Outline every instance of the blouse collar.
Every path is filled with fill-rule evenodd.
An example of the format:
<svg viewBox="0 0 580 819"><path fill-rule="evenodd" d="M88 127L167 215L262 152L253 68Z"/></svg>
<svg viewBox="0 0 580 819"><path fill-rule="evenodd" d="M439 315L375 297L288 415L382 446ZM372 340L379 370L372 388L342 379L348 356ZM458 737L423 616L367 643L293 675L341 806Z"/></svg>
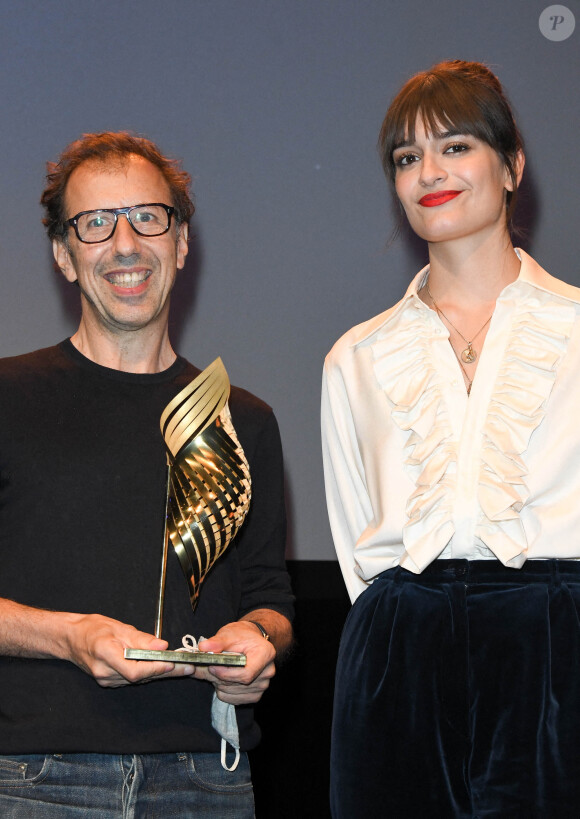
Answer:
<svg viewBox="0 0 580 819"><path fill-rule="evenodd" d="M563 298L580 305L580 288L568 284L553 277L522 249L514 248L521 263L518 279L506 286L500 295L500 299L509 293L510 288L523 284ZM423 304L418 295L419 290L423 287L429 272L429 265L425 265L416 275L411 282L404 296L395 306L360 325L360 334L356 333L351 346L354 347L363 342L368 340L377 333L398 315L407 305L409 301L416 300Z"/></svg>

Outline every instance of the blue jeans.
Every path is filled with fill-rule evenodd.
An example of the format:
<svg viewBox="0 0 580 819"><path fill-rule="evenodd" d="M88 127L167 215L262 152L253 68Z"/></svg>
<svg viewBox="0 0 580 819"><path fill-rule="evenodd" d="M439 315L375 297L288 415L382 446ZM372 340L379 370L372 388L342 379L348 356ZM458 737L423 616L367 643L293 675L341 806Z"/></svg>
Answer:
<svg viewBox="0 0 580 819"><path fill-rule="evenodd" d="M92 754L58 754L18 755L0 757L0 816L4 819L146 819L254 819L254 800L247 754L242 754L237 769L231 772L223 769L218 753L167 753L136 755Z"/></svg>

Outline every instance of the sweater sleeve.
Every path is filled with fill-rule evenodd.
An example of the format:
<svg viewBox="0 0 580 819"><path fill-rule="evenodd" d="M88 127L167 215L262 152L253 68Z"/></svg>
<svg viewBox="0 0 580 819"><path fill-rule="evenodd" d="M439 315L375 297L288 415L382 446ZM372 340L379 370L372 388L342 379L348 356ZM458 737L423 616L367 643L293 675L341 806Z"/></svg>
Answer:
<svg viewBox="0 0 580 819"><path fill-rule="evenodd" d="M271 409L262 403L262 412L252 414L254 419L251 440L243 443L250 465L252 485L252 500L246 520L237 539L242 585L240 617L257 608L272 609L292 620L294 615L293 596L285 562L286 520L282 450L277 421Z"/></svg>

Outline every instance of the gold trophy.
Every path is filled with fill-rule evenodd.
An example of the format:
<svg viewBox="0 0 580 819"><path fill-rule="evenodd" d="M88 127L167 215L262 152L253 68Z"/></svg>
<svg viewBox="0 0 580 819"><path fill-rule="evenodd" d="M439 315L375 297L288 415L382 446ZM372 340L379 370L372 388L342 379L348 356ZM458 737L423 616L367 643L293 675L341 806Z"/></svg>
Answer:
<svg viewBox="0 0 580 819"><path fill-rule="evenodd" d="M169 403L162 414L160 423L167 450L167 464L166 513L158 599L154 633L161 638L167 561L170 541L177 556L188 583L192 608L195 609L201 584L211 567L226 549L242 524L249 508L251 496L251 482L248 464L232 423L228 405L230 385L227 373L221 359L217 358ZM246 655L234 652L204 652L187 647L175 650L125 649L124 658L138 660L160 660L193 664L242 666L246 664Z"/></svg>

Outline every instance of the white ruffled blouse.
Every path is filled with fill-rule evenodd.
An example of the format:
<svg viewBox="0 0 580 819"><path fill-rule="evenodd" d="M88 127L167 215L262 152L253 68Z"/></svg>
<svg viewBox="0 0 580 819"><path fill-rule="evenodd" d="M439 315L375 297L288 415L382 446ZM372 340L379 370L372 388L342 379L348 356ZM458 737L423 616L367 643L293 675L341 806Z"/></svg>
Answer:
<svg viewBox="0 0 580 819"><path fill-rule="evenodd" d="M338 341L326 358L323 378L322 429L326 490L333 539L349 593L353 601L380 572L398 565L418 574L435 558L498 559L507 566L520 568L526 559L580 558L580 290L553 278L523 251L516 251L522 260L519 278L503 290L496 304L469 397L444 323L417 295L428 273L427 267L416 276L403 299L391 309L349 331Z"/></svg>

